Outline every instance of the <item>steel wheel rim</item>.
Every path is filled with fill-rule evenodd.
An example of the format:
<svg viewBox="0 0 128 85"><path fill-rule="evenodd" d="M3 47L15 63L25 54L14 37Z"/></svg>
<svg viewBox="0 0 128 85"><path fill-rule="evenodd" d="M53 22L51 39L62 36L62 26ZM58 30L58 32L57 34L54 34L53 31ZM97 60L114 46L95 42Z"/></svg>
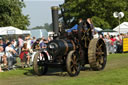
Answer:
<svg viewBox="0 0 128 85"><path fill-rule="evenodd" d="M46 59L45 58L43 54L41 53L39 53L37 59L37 63L39 72L42 72L44 68L45 65L41 64L43 61L44 63Z"/></svg>
<svg viewBox="0 0 128 85"><path fill-rule="evenodd" d="M71 64L71 72L74 74L78 72L79 68L79 63L77 62L79 62L76 54L72 53L74 54L71 56L70 66Z"/></svg>
<svg viewBox="0 0 128 85"><path fill-rule="evenodd" d="M96 58L96 65L99 69L103 69L106 61L106 57L105 53L106 55L104 48L105 48L105 44L101 41L98 41L96 45L96 56L95 54Z"/></svg>

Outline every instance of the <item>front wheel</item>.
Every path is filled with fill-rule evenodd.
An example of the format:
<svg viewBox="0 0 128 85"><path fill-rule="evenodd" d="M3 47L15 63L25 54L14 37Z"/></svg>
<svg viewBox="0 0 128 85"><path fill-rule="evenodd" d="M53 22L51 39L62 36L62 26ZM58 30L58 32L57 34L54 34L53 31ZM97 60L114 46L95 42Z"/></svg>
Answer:
<svg viewBox="0 0 128 85"><path fill-rule="evenodd" d="M67 57L66 61L66 65L67 71L70 76L77 76L80 72L80 66L79 57L78 53L74 51L70 51Z"/></svg>
<svg viewBox="0 0 128 85"><path fill-rule="evenodd" d="M46 73L48 70L48 68L46 64L45 64L48 60L47 56L45 52L37 52L34 57L33 68L34 72L38 75L42 75L46 74Z"/></svg>

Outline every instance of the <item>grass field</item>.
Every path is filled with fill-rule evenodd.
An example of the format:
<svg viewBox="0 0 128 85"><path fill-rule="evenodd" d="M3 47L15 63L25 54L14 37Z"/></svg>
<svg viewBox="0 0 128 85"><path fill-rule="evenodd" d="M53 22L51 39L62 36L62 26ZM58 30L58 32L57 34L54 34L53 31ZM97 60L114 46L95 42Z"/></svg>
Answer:
<svg viewBox="0 0 128 85"><path fill-rule="evenodd" d="M75 77L70 77L67 75L64 76L60 75L59 76L60 72L56 72L51 74L52 73L49 73L43 76L37 76L32 74L32 68L19 69L8 71L1 73L0 74L0 85L128 85L128 53L123 53L125 54L112 54L108 56L108 59L106 67L103 71L89 71L88 69L84 71L81 71L79 76Z"/></svg>

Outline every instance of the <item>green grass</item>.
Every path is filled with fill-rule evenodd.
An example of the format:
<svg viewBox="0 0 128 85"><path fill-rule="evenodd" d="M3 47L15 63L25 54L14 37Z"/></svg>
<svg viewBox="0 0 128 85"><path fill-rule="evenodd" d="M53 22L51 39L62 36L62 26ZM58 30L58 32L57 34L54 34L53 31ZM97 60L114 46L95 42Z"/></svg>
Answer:
<svg viewBox="0 0 128 85"><path fill-rule="evenodd" d="M110 60L110 61L114 59L119 59L123 57L128 57L128 53L121 53L117 54L109 54L111 55L107 56L108 60Z"/></svg>
<svg viewBox="0 0 128 85"><path fill-rule="evenodd" d="M93 74L87 77L72 78L71 78L67 80L53 81L55 82L45 83L46 84L43 83L39 85L61 85L59 84L64 85L128 85L128 67L126 68L116 69L114 70L103 72L95 74Z"/></svg>
<svg viewBox="0 0 128 85"><path fill-rule="evenodd" d="M0 73L0 79L8 78L9 77L20 76L24 76L24 73L29 72L27 71L33 69L31 68L27 68L23 69L19 69L7 71Z"/></svg>
<svg viewBox="0 0 128 85"><path fill-rule="evenodd" d="M59 76L55 74L59 74L58 73L43 75L45 76L38 76L31 74L32 68L19 69L5 72L1 73L0 74L0 85L128 85L128 53L124 53L122 54L113 54L109 55L107 61L108 59L107 64L104 70L102 71L88 71L90 70L82 71L80 72L79 76L75 77L63 76Z"/></svg>
<svg viewBox="0 0 128 85"><path fill-rule="evenodd" d="M20 76L25 76L24 73L26 73L30 70L32 70L32 68L28 68L22 69L23 68L19 68L15 70L5 71L1 73L0 71L0 79L2 79L11 77ZM21 59L17 58L17 64L16 65L20 66L21 64L20 60Z"/></svg>

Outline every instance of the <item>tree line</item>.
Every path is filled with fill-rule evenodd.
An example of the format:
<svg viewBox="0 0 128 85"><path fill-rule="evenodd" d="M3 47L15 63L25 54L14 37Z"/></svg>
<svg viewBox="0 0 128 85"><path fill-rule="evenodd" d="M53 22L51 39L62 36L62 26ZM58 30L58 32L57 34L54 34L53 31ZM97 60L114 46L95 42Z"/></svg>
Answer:
<svg viewBox="0 0 128 85"><path fill-rule="evenodd" d="M87 20L85 19L89 18L93 18L92 19L94 26L103 28L104 29L108 28L111 29L115 27L119 24L118 21L118 19L115 19L113 16L113 14L115 11L120 12L124 12L125 15L124 18L121 19L121 22L126 21L128 21L128 5L127 0L92 0L65 0L63 4L60 5L62 12L63 13L59 14L59 18L62 19L62 24L63 22L65 26L69 28L76 24L80 18ZM21 0L0 0L0 27L9 26L14 26L23 30L28 28L27 27L30 25L29 16L30 15L24 15L22 12L22 8L26 7L25 6L24 2ZM35 29L39 28L43 29L47 29L48 31L52 31L51 28L52 28L52 24L45 23L44 26L39 26L32 28Z"/></svg>
<svg viewBox="0 0 128 85"><path fill-rule="evenodd" d="M62 7L64 11L63 14L65 18L65 24L66 22L68 26L69 24L69 27L75 24L76 23L78 23L78 21L81 17L83 19L92 18L92 20L95 26L100 27L104 29L108 28L111 29L115 27L119 24L118 21L118 19L116 19L113 17L113 13L116 12L124 12L125 15L124 18L121 19L121 22L126 21L128 21L128 5L127 0L117 0L119 1L115 0L65 0L64 4L62 4L62 6L60 7Z"/></svg>

